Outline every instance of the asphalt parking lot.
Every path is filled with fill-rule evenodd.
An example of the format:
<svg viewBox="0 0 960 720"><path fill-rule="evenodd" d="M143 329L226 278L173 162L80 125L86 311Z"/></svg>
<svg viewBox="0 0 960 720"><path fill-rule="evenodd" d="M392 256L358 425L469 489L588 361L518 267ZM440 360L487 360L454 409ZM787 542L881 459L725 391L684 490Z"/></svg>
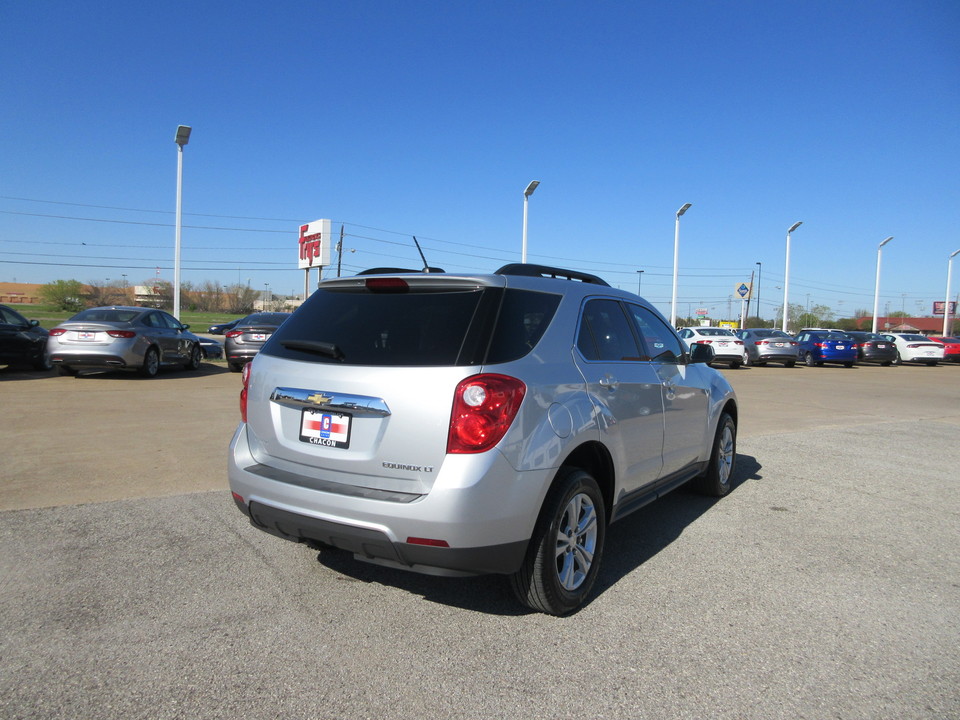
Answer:
<svg viewBox="0 0 960 720"><path fill-rule="evenodd" d="M960 367L750 368L724 372L738 390L742 410L736 490L719 503L681 490L612 527L595 597L580 613L561 619L525 612L500 578L440 579L387 570L279 540L251 528L230 501L225 479L225 449L238 420L239 376L205 362L199 372L163 371L157 379L109 373L77 378L0 369L0 543L0 718L955 718L960 716L960 513L956 485L960 458Z"/></svg>

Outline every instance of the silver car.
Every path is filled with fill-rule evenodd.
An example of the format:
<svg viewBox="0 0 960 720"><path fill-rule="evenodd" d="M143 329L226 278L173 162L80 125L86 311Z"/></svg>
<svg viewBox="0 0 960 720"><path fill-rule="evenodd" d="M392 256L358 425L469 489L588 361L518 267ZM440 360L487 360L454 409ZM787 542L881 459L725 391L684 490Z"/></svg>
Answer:
<svg viewBox="0 0 960 720"><path fill-rule="evenodd" d="M57 367L61 375L74 375L80 369L130 369L138 371L143 377L154 377L162 365L179 365L191 370L197 370L203 356L199 337L189 332L188 327L164 311L140 307L111 306L93 308L82 311L49 332L48 352L51 363Z"/></svg>
<svg viewBox="0 0 960 720"><path fill-rule="evenodd" d="M290 540L352 552L357 559L432 574L505 574L522 604L559 616L579 608L588 595L599 570L608 525L688 481L712 496L729 492L736 459L737 400L729 383L707 364L714 352L705 344L688 352L674 330L650 304L589 274L531 265L509 265L491 275L415 274L368 275L328 280L273 335L243 372L241 420L229 446L228 473L234 500L255 527Z"/></svg>
<svg viewBox="0 0 960 720"><path fill-rule="evenodd" d="M735 331L735 335L743 341L745 361L746 365L764 366L769 362L781 363L786 367L794 367L798 359L799 344L794 338L781 330L766 328L748 328Z"/></svg>

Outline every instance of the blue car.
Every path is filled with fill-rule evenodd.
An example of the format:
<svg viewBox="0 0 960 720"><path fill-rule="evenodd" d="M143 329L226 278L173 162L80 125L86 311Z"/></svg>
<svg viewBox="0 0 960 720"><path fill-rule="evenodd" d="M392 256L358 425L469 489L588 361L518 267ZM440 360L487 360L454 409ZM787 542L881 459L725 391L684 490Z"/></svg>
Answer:
<svg viewBox="0 0 960 720"><path fill-rule="evenodd" d="M846 367L853 367L858 358L858 347L854 340L842 332L823 330L803 330L796 337L799 347L798 357L809 367L821 366L825 363L833 363L842 364Z"/></svg>

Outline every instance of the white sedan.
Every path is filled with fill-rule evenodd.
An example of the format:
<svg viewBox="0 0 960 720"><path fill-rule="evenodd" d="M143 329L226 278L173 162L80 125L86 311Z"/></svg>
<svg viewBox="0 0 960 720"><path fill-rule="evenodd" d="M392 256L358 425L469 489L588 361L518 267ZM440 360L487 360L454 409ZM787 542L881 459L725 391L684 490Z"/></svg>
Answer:
<svg viewBox="0 0 960 720"><path fill-rule="evenodd" d="M731 368L737 368L745 362L745 353L744 342L735 336L730 329L719 327L694 326L681 328L679 333L689 350L696 344L708 344L714 349L714 362L727 362Z"/></svg>
<svg viewBox="0 0 960 720"><path fill-rule="evenodd" d="M905 362L925 363L933 367L944 358L944 345L919 334L893 333L891 334L883 334L883 337L895 345L898 354L893 364L899 365Z"/></svg>

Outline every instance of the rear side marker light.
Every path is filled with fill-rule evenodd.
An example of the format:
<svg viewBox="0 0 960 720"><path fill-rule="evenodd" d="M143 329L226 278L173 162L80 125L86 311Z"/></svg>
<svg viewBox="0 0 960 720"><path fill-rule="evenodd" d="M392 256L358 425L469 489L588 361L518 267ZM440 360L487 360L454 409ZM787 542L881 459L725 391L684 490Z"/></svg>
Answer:
<svg viewBox="0 0 960 720"><path fill-rule="evenodd" d="M434 547L449 547L448 542L444 540L413 537L408 537L406 541L409 544L413 544Z"/></svg>

